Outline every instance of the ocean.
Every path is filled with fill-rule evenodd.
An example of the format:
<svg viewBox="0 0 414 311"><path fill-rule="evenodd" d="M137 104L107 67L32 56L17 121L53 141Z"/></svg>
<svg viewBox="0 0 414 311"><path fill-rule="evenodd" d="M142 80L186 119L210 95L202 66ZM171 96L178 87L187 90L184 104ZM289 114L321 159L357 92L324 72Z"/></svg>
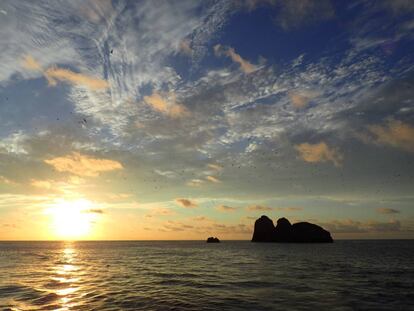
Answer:
<svg viewBox="0 0 414 311"><path fill-rule="evenodd" d="M208 244L203 241L111 241L89 242L0 242L0 310L414 310L414 240L341 240L331 244L264 244L245 241L224 241L218 244Z"/></svg>

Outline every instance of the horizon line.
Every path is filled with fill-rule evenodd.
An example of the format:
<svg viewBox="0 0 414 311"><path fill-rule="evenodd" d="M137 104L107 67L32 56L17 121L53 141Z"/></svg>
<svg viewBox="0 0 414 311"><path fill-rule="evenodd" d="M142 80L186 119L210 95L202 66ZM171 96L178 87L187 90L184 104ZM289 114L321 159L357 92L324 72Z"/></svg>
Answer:
<svg viewBox="0 0 414 311"><path fill-rule="evenodd" d="M177 239L163 240L159 239L155 240L135 239L110 239L106 240L98 239L94 240L94 239L69 240L8 240L1 240L0 238L0 243L5 242L187 242L185 241L192 242L197 242L201 241L205 242L207 239ZM340 238L333 241L361 241L368 240L372 241L397 240L414 240L414 238L356 238L348 239ZM220 239L221 243L223 241L233 242L231 241L244 242L252 242L251 240L245 239ZM282 242L280 243L267 243L270 244L287 244ZM265 242L254 242L261 244L268 244ZM306 243L292 243L295 244L308 244ZM313 244L318 244L317 242Z"/></svg>

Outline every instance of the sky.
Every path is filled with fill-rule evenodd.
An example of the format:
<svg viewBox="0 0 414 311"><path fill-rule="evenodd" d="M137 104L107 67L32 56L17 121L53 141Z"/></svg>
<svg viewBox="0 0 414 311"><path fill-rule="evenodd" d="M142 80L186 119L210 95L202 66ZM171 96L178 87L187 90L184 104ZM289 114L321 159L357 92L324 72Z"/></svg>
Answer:
<svg viewBox="0 0 414 311"><path fill-rule="evenodd" d="M414 238L414 2L410 0L370 1L255 0L187 1L58 0L54 1L1 0L0 9L0 240L94 239L204 239L212 235L224 239L251 239L255 219L264 214L272 218L287 217L291 222L308 221L318 224L331 232L334 238Z"/></svg>

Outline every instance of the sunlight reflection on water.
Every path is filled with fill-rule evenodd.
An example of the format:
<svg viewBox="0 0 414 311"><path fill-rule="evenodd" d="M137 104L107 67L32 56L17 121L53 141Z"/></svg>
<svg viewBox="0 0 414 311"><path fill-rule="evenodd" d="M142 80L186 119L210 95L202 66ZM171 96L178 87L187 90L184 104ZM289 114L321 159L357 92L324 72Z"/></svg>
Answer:
<svg viewBox="0 0 414 311"><path fill-rule="evenodd" d="M60 277L52 276L51 280L57 283L59 286L53 291L50 292L60 297L58 303L61 307L55 310L62 310L60 311L69 310L77 306L75 302L74 304L74 300L79 299L81 295L77 295L79 288L76 284L81 282L79 275L72 275L80 269L76 265L76 251L73 243L66 243L61 253L61 260L59 260L55 267L55 273Z"/></svg>

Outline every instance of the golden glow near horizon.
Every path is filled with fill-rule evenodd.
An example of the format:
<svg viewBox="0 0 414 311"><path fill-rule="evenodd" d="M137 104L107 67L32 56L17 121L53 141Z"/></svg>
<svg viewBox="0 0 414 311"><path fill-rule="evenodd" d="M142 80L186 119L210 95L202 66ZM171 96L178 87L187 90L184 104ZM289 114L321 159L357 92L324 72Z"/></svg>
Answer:
<svg viewBox="0 0 414 311"><path fill-rule="evenodd" d="M90 213L93 208L93 204L91 201L84 199L69 200L63 199L59 199L50 207L45 210L45 213L50 216L50 226L52 237L59 239L83 239L88 237L91 233L92 222L96 220L97 216L95 213Z"/></svg>

